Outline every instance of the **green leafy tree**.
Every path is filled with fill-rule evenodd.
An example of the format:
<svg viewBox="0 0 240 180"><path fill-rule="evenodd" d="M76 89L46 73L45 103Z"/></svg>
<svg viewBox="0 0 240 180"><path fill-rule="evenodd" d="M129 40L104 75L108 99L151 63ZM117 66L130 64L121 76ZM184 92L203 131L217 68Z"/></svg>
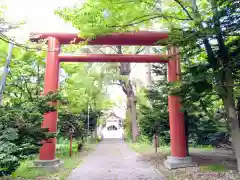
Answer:
<svg viewBox="0 0 240 180"><path fill-rule="evenodd" d="M59 130L59 135L66 138L70 137L70 134L78 143L78 148L79 152L81 150L84 143L85 138L87 137L88 123L88 113L87 111L83 111L78 113L64 112L60 112L59 115L59 120L58 124ZM90 110L89 115L89 130L90 132L94 131L97 125L97 122L98 118L102 115L102 111Z"/></svg>
<svg viewBox="0 0 240 180"><path fill-rule="evenodd" d="M81 30L80 34L91 38L97 35L112 32L131 30L137 30L141 27L154 27L158 29L165 27L170 30L170 39L168 43L180 47L182 57L186 64L189 63L190 69L194 64L199 67L197 72L190 71L194 76L195 84L201 84L201 88L198 89L198 95L207 92L212 87L223 102L224 107L231 132L232 140L238 162L238 170L240 170L240 141L238 140L240 136L239 125L236 108L235 87L235 83L239 79L235 76L239 71L239 7L238 8L239 0L230 0L190 1L177 0L165 1L143 0L145 1L117 1L113 0L109 1L104 0L98 1L89 0L82 6L71 8L67 8L56 11L60 16L67 21L72 22L73 26ZM186 86L194 86L193 81L184 81L184 77L182 82L179 86L178 91L183 93ZM183 99L188 96L188 92L184 92Z"/></svg>
<svg viewBox="0 0 240 180"><path fill-rule="evenodd" d="M87 63L83 64L63 64L64 69L68 76L65 80L61 87L64 95L69 101L68 107L71 112L79 112L87 109L88 105L93 109L100 109L102 110L110 108L112 106L112 102L109 99L107 92L107 88L106 83L108 80L108 74L103 68L95 66L89 67Z"/></svg>
<svg viewBox="0 0 240 180"><path fill-rule="evenodd" d="M139 108L141 116L140 117L139 123L141 134L148 137L150 141L151 140L154 134L158 134L165 144L168 144L170 140L169 132L168 111L168 87L166 73L166 66L164 65L160 65L158 66L154 66L154 71L159 78L160 80L156 81L152 86L145 90L146 91L146 95L150 102L150 104L142 103Z"/></svg>
<svg viewBox="0 0 240 180"><path fill-rule="evenodd" d="M61 90L65 99L67 100L67 104L60 107L59 120L59 124L60 135L65 137L69 137L70 133L79 143L79 150L81 149L84 140L87 135L88 128L90 133L96 130L98 120L102 114L103 111L107 110L113 106L113 101L112 103L110 99L107 90L107 84L111 79L112 73L108 72L105 64L101 65L94 63L91 64L85 63L78 64L74 63L67 63L62 66L66 74L67 74L65 79L61 85ZM89 109L89 128L88 125L88 107Z"/></svg>
<svg viewBox="0 0 240 180"><path fill-rule="evenodd" d="M191 95L191 89L189 89L189 94L188 99L189 97L192 105L188 104L187 114L185 110L185 119L188 125L188 140L191 145L219 145L213 142L214 138L214 134L218 132L227 133L227 124L224 118L225 114L220 114L219 109L220 105L216 104L220 101L213 95L207 96L203 96L202 98L197 100L193 100L193 95ZM146 103L142 103L139 110L141 114L139 124L141 131L141 133L149 138L149 140L152 138L153 134L159 134L163 144L168 144L170 141L169 133L168 112L168 92L171 85L167 82L166 73L166 69L165 65L153 65L153 71L158 78L158 80L152 84L154 85L147 90L147 96L151 102L150 105L146 105ZM222 142L225 140L223 138Z"/></svg>
<svg viewBox="0 0 240 180"><path fill-rule="evenodd" d="M6 87L4 93L5 97L4 99L5 103L21 103L19 104L29 101L34 101L34 100L39 98L39 95L43 92L44 70L45 65L44 60L44 54L39 54L31 52L25 52L23 51L19 53L18 57L14 58L14 56L9 69L9 73L7 77Z"/></svg>

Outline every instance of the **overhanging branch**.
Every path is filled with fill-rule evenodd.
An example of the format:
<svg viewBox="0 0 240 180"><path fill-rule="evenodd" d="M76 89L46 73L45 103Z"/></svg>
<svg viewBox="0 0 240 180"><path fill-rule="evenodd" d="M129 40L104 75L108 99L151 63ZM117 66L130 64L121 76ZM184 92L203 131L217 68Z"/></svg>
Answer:
<svg viewBox="0 0 240 180"><path fill-rule="evenodd" d="M119 25L107 26L110 28L125 27L136 25L147 21L153 20L158 18L171 19L179 20L183 21L186 20L184 21L194 20L192 19L184 18L180 18L171 16L167 16L160 14L156 15L145 15L141 17L139 17L135 19L130 21L123 25ZM149 18L146 18L147 16ZM145 18L146 19L144 19L141 18ZM142 20L140 20L138 19L142 19ZM135 21L137 20L139 20L139 21Z"/></svg>
<svg viewBox="0 0 240 180"><path fill-rule="evenodd" d="M142 47L139 47L135 54L138 54L142 52L146 47L146 46ZM141 50L141 48L142 48L142 49Z"/></svg>
<svg viewBox="0 0 240 180"><path fill-rule="evenodd" d="M184 7L180 1L181 0L173 0L179 5L179 7L180 5L183 10L187 15L190 19L190 20L194 20L193 19L187 9Z"/></svg>

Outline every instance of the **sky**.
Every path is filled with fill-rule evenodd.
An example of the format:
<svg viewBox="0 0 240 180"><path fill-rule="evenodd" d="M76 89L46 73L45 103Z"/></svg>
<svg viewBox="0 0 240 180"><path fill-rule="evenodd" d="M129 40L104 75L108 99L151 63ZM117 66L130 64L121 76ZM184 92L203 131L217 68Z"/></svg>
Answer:
<svg viewBox="0 0 240 180"><path fill-rule="evenodd" d="M64 7L73 5L81 0L43 0L39 1L35 0L3 0L7 7L5 15L9 20L14 22L19 21L24 21L27 23L20 29L22 30L17 30L14 34L19 41L27 40L28 36L30 32L77 32L71 25L66 23L60 18L54 14L54 10L60 7Z"/></svg>
<svg viewBox="0 0 240 180"><path fill-rule="evenodd" d="M42 1L36 0L0 0L0 2L4 2L4 4L8 7L5 13L5 17L10 21L15 22L24 21L26 24L19 29L12 31L10 35L15 37L17 42L23 42L27 40L30 32L68 32L73 33L78 31L70 25L72 24L64 22L61 18L54 14L54 10L60 7L72 6L77 3L82 3L84 0L40 0ZM125 115L125 96L120 87L114 86L109 88L109 92L111 95L111 99L118 102L119 105L112 110L119 116L124 117ZM131 74L131 78L137 79L136 78L140 79L145 82L146 80L145 73L146 71L145 64L138 64L133 66Z"/></svg>

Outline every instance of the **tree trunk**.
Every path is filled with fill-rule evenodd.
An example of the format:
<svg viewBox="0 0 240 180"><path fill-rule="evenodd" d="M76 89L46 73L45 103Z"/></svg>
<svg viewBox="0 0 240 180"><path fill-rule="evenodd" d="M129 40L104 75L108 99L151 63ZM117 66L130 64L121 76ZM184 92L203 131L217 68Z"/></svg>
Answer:
<svg viewBox="0 0 240 180"><path fill-rule="evenodd" d="M131 116L132 133L132 137L134 143L135 141L136 143L138 134L137 119L136 100L135 93L134 93L132 85L130 80L127 82L120 80L120 82L123 92L126 94L127 98L127 109L129 109ZM129 78L131 71L130 63L120 63L120 75L126 76ZM122 50L121 46L117 46L117 50L118 54L122 54Z"/></svg>
<svg viewBox="0 0 240 180"><path fill-rule="evenodd" d="M137 140L137 136L139 135L137 123L136 110L136 98L134 94L132 94L128 97L129 103L129 107L131 115L132 132L133 143L134 142L138 141Z"/></svg>
<svg viewBox="0 0 240 180"><path fill-rule="evenodd" d="M237 116L236 108L235 107L234 98L231 98L229 97L224 99L224 104L228 120L230 129L231 129L232 144L233 148L233 153L235 154L237 161L237 171L240 172L240 139L239 141L240 135L239 122Z"/></svg>
<svg viewBox="0 0 240 180"><path fill-rule="evenodd" d="M233 153L235 154L237 161L237 171L240 172L240 139L239 141L240 136L240 132L239 123L237 115L237 110L235 104L234 91L232 86L233 82L232 77L232 72L226 70L226 72L224 76L224 81L222 82L226 82L226 85L222 87L219 88L225 91L221 95L224 105L228 121L230 129L231 129L232 144L233 148Z"/></svg>
<svg viewBox="0 0 240 180"><path fill-rule="evenodd" d="M92 134L93 134L93 138L94 140L97 139L97 127L95 127L95 128Z"/></svg>

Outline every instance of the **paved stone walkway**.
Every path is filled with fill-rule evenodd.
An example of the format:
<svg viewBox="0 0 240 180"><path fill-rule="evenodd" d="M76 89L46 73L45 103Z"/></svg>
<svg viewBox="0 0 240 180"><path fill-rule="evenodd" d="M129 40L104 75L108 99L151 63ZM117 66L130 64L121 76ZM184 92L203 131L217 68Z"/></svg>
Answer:
<svg viewBox="0 0 240 180"><path fill-rule="evenodd" d="M69 178L69 180L164 180L164 178L158 173L147 163L139 160L139 156L128 147L128 145L121 140L105 140L98 144L95 151L88 156L84 161L79 168L74 169Z"/></svg>

